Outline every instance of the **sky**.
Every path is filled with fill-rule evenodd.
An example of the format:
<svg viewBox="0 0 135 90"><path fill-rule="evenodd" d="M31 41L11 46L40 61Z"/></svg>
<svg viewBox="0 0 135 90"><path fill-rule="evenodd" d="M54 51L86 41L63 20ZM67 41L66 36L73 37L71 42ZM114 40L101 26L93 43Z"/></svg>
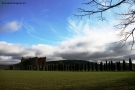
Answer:
<svg viewBox="0 0 135 90"><path fill-rule="evenodd" d="M74 14L81 14L76 9L81 7L88 9L94 7L87 6L81 3L89 1L87 0L0 0L0 64L7 64L5 65L14 64L20 62L21 58L22 57L26 58L31 57L47 57L47 61L53 61L70 59L85 60L95 62L106 61L104 60L120 61L124 60L128 61L129 57L135 62L134 50L131 51L131 47L128 45L122 48L118 48L112 43L120 39L117 36L118 31L114 27L115 24L118 23L114 14L111 9L102 14L106 17L106 21L101 21L96 18L99 14L94 15L89 18L85 17L81 19L79 17L75 17ZM20 2L23 4L4 4L8 2L13 2L17 3ZM119 11L119 8L112 10L116 11Z"/></svg>

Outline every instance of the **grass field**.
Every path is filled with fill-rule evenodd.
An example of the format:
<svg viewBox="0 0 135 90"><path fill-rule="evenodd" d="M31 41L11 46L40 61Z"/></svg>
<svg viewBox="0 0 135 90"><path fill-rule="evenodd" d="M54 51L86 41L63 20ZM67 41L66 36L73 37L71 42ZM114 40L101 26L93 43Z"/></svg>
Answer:
<svg viewBox="0 0 135 90"><path fill-rule="evenodd" d="M135 90L135 72L72 72L48 71L29 71L5 70L1 70L0 73L0 90Z"/></svg>

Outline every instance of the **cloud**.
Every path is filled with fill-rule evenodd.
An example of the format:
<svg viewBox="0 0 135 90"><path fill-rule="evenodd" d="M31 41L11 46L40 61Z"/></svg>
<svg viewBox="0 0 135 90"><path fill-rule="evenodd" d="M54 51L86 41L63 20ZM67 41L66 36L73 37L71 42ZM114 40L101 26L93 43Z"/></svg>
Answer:
<svg viewBox="0 0 135 90"><path fill-rule="evenodd" d="M0 63L4 64L8 64L13 63L20 62L21 57L33 57L37 56L38 57L42 57L46 56L47 57L47 61L55 60L70 59L76 59L87 60L95 62L105 61L106 60L110 60L117 61L125 59L126 61L130 57L133 59L131 60L135 60L135 59L134 55L135 51L130 52L130 47L128 46L122 47L124 48L117 49L116 50L112 43L112 42L116 40L118 38L115 38L115 31L110 26L113 24L111 23L102 23L102 25L99 24L101 23L96 23L97 27L91 26L91 21L79 21L79 22L72 19L70 19L69 22L67 29L68 29L69 33L72 33L72 37L70 37L67 39L63 40L63 41L58 43L58 45L54 46L52 46L44 44L40 44L29 46L24 46L17 44L10 43L2 41L0 43Z"/></svg>
<svg viewBox="0 0 135 90"><path fill-rule="evenodd" d="M8 65L18 63L18 59L11 58L13 57L11 56L0 56L0 64L3 65Z"/></svg>
<svg viewBox="0 0 135 90"><path fill-rule="evenodd" d="M46 57L50 59L48 60L55 60L53 59L57 60L54 58L59 58L57 57L51 58L53 57L52 55L53 53L52 49L53 51L53 47L48 45L38 44L39 45L26 46L22 46L18 44L8 43L4 41L1 41L0 44L0 64L11 64L15 63L20 62L22 56L23 57L33 57L37 56L39 57L43 57L48 56Z"/></svg>
<svg viewBox="0 0 135 90"><path fill-rule="evenodd" d="M7 22L5 25L1 26L0 27L0 32L4 31L5 32L14 32L20 30L20 29L22 25L20 22L13 20L15 21Z"/></svg>

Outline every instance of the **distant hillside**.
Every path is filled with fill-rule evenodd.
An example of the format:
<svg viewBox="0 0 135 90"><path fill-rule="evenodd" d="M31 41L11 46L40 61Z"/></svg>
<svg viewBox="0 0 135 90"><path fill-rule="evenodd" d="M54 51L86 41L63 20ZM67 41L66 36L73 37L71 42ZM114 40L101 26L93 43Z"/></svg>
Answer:
<svg viewBox="0 0 135 90"><path fill-rule="evenodd" d="M60 60L58 61L48 61L47 64L68 64L66 65L73 64L88 64L88 61L84 60Z"/></svg>

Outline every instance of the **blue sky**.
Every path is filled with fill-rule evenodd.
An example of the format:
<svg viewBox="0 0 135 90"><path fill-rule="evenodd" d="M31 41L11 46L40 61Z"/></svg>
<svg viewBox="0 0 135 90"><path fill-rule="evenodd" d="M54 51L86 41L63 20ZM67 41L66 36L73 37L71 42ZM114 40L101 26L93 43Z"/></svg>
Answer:
<svg viewBox="0 0 135 90"><path fill-rule="evenodd" d="M113 44L112 46L112 42L116 41L118 39L116 36L117 31L115 30L113 26L117 23L118 23L115 19L113 12L110 10L102 14L107 18L107 21L101 21L96 18L99 14L97 14L89 19L87 16L82 19L76 17L75 18L73 14L81 14L76 11L79 7L90 9L93 7L86 6L80 3L85 2L89 0L12 0L0 0L0 63L3 64L13 64L19 62L20 62L21 57L34 57L36 56L41 57L45 56L47 57L47 61L53 60L74 59L80 59L92 61L97 61L112 60L117 61L125 59L128 60L129 57L134 58L135 58L133 54L135 52L130 52L130 47L126 47L116 50L115 50ZM4 2L23 2L26 4L1 4ZM113 9L114 11L118 11L118 9Z"/></svg>
<svg viewBox="0 0 135 90"><path fill-rule="evenodd" d="M30 45L42 43L43 44L55 45L57 41L58 42L61 41L65 38L70 36L70 34L67 30L68 20L68 18L74 14L77 8L81 4L81 0L79 1L73 0L39 0L41 1L33 0L22 1L18 0L21 2L26 2L26 4L22 4L16 5L12 4L8 5L4 4L1 5L0 11L2 14L1 18L0 18L2 22L1 21L0 25L3 26L7 23L14 23L21 26L16 29L15 31L7 33L0 33L1 38L0 39L2 41L7 41L13 43L27 44ZM11 0L4 0L4 2L13 1ZM4 30L3 30L4 32L6 31Z"/></svg>

